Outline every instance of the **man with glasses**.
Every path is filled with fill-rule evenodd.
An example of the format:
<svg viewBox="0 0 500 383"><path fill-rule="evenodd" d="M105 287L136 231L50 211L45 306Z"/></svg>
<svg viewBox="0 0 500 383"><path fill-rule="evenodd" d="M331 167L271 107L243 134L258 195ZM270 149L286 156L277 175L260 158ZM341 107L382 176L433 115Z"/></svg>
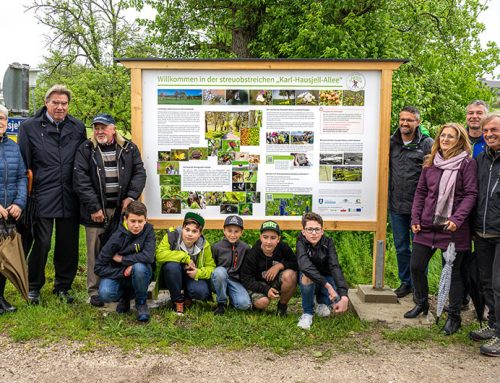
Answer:
<svg viewBox="0 0 500 383"><path fill-rule="evenodd" d="M320 317L328 317L332 310L336 313L344 313L348 308L348 288L339 263L334 243L332 238L324 236L323 223L322 217L315 213L311 212L303 215L302 220L302 231L299 235L296 244L296 252L299 269L299 282L302 299L303 314L298 323L298 327L309 331L312 324L314 312L314 298L316 298L316 315Z"/></svg>
<svg viewBox="0 0 500 383"><path fill-rule="evenodd" d="M25 164L33 173L33 195L36 202L36 216L33 228L33 244L28 259L29 291L28 297L31 304L40 303L40 291L45 282L45 267L50 249L53 229L55 224L55 239L54 258L55 276L53 293L66 303L73 303L73 297L68 293L76 275L78 263L79 227L78 214L78 200L73 190L72 184L74 159L77 148L86 138L86 129L81 121L68 114L71 93L64 85L55 85L45 94L45 105L31 118L23 122L20 127L18 141Z"/></svg>
<svg viewBox="0 0 500 383"><path fill-rule="evenodd" d="M99 284L99 279L94 272L95 260L104 244L102 235L106 232L112 232L129 203L139 198L144 188L146 180L146 174L139 150L136 145L122 137L117 131L115 119L110 114L99 114L92 120L93 136L81 144L76 153L73 178L73 187L80 200L80 209L81 221L86 230L87 260L87 288L91 305L98 307L104 305L98 296Z"/></svg>
<svg viewBox="0 0 500 383"><path fill-rule="evenodd" d="M412 285L410 269L411 245L411 212L414 196L422 168L424 157L430 153L433 143L433 139L424 134L420 127L420 114L417 108L410 106L405 106L399 114L399 127L391 137L390 146L389 210L389 212L397 257L400 285L395 291L398 298L404 297L412 292Z"/></svg>

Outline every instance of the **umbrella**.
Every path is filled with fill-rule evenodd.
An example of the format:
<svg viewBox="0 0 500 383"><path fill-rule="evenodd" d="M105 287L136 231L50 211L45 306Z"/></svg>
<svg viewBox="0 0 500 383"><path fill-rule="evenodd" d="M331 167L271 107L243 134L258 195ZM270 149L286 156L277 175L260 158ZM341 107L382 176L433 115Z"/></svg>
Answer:
<svg viewBox="0 0 500 383"><path fill-rule="evenodd" d="M447 298L448 297L450 288L453 263L456 257L455 244L453 241L449 243L447 250L443 254L443 258L445 262L442 271L440 279L437 301L437 310L436 314L437 316L436 323L438 323L441 315Z"/></svg>
<svg viewBox="0 0 500 383"><path fill-rule="evenodd" d="M28 277L27 266L24 254L22 242L20 234L15 229L9 230L8 225L3 219L4 224L1 233L2 237L0 240L0 271L6 278L10 280L27 301L28 299Z"/></svg>
<svg viewBox="0 0 500 383"><path fill-rule="evenodd" d="M482 286L480 282L479 271L477 263L477 256L475 252L473 252L465 256L463 266L464 278L464 282L468 292L473 302L478 319L481 325L484 319L484 314L485 304Z"/></svg>
<svg viewBox="0 0 500 383"><path fill-rule="evenodd" d="M22 237L24 253L28 254L33 242L34 228L34 224L36 216L37 204L32 192L33 176L32 170L28 169L27 173L28 181L28 193L26 206L23 210L19 219L17 222L17 226L18 230Z"/></svg>

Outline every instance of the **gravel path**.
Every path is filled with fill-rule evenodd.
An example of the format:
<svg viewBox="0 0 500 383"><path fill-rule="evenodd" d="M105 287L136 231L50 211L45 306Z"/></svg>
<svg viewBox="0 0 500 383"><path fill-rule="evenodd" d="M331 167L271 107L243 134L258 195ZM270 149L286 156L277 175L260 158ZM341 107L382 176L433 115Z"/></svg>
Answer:
<svg viewBox="0 0 500 383"><path fill-rule="evenodd" d="M125 352L110 348L90 352L82 350L82 345L75 343L44 346L36 342L12 343L6 336L0 336L0 382L24 382L28 383L57 382L98 382L113 383L136 382L191 382L299 382L393 382L461 382L500 383L500 358L484 357L469 347L456 345L446 347L435 345L428 347L420 345L416 348L378 340L364 340L357 352L321 352L310 350L300 353L296 352L282 356L263 350L225 351L220 349L202 350L192 350L186 353L175 351L168 355L149 353L145 354L137 351Z"/></svg>

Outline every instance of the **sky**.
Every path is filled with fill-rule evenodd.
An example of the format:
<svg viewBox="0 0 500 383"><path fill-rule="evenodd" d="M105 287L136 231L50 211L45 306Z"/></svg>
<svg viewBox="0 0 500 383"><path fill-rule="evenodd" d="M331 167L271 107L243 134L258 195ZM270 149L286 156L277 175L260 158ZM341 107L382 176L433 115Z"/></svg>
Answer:
<svg viewBox="0 0 500 383"><path fill-rule="evenodd" d="M25 12L24 6L30 4L33 0L0 0L0 8L1 12L0 23L0 30L2 53L0 56L0 82L3 82L3 78L5 71L10 63L16 62L30 65L31 68L36 68L43 60L43 55L46 48L45 41L43 35L51 32L40 25L34 17L33 12ZM486 30L481 36L481 41L483 46L489 41L495 41L500 47L500 24L498 20L500 13L500 0L493 0L489 1L489 9L480 16L480 21L486 24ZM496 71L496 75L500 77L500 66Z"/></svg>

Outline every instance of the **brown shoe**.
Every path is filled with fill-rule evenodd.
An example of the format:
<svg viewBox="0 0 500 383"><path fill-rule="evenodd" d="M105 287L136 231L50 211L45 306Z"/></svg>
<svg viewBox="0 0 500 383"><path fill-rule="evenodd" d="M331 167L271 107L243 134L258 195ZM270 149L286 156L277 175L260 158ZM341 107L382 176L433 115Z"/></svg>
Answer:
<svg viewBox="0 0 500 383"><path fill-rule="evenodd" d="M178 302L174 302L174 309L177 314L177 315L182 316L184 312L184 302L182 301Z"/></svg>

